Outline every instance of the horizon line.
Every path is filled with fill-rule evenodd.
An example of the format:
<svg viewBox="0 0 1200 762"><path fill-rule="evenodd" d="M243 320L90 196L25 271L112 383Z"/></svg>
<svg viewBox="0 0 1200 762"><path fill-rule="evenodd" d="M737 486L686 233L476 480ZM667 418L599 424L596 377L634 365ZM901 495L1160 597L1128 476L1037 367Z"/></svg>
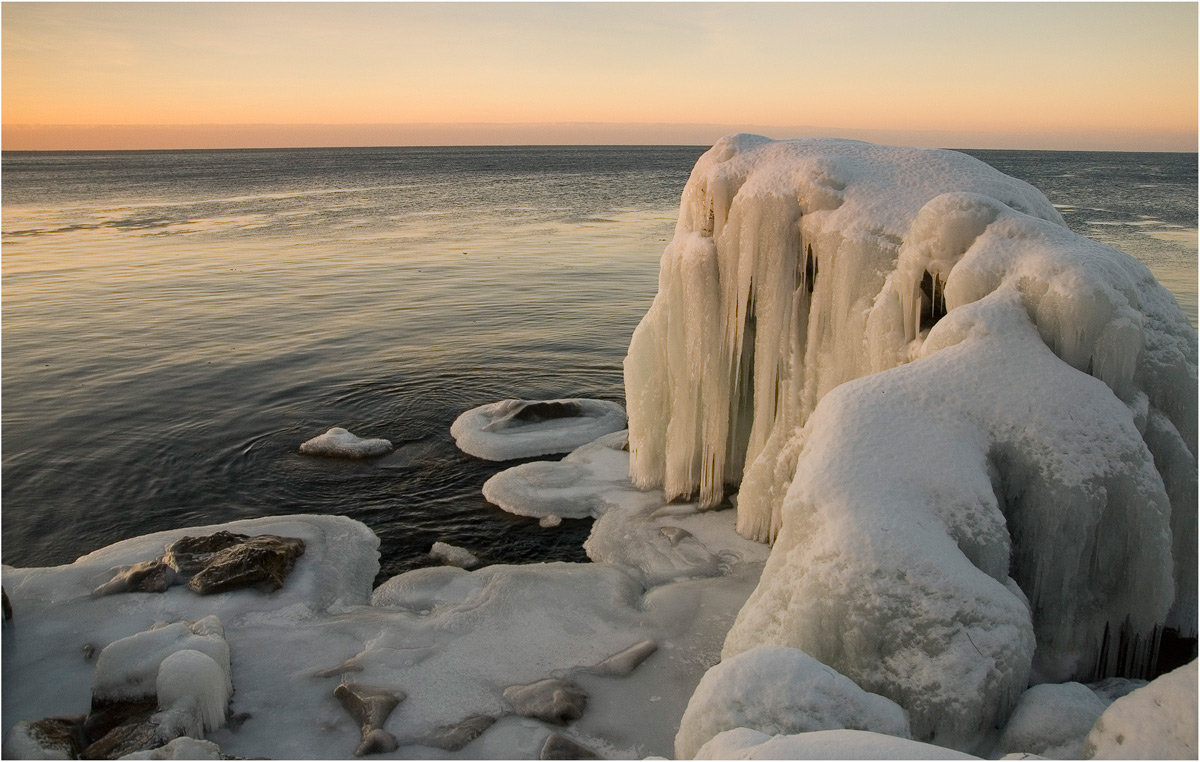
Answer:
<svg viewBox="0 0 1200 762"><path fill-rule="evenodd" d="M1197 131L1042 130L1024 133L960 129L923 129L834 127L811 125L785 125L649 122L561 122L278 123L118 124L3 124L0 145L3 151L208 150L314 148L540 146L704 146L732 133L757 133L771 138L830 137L924 147L970 146L979 150L1064 150L1197 153Z"/></svg>

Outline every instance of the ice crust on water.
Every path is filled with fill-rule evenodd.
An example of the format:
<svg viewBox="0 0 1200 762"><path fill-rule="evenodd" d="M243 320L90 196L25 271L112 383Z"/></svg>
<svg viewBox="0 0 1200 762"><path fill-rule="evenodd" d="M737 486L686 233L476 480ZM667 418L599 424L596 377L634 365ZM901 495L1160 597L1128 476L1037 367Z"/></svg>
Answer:
<svg viewBox="0 0 1200 762"><path fill-rule="evenodd" d="M599 437L626 428L625 409L617 403L591 399L562 399L537 401L508 399L470 409L459 416L451 425L451 433L460 449L469 454L487 460L499 461L568 452Z"/></svg>
<svg viewBox="0 0 1200 762"><path fill-rule="evenodd" d="M1144 266L1123 253L1072 234L1040 192L962 154L831 140L774 141L743 135L722 139L698 161L683 195L676 232L661 261L659 293L631 340L625 371L632 482L712 505L739 484L737 530L775 546L759 586L725 641L727 658L764 643L796 647L909 710L915 737L968 748L988 726L1004 719L1029 680L1057 682L1133 668L1148 660L1156 628L1165 625L1196 632L1196 336L1180 309Z"/></svg>
<svg viewBox="0 0 1200 762"><path fill-rule="evenodd" d="M799 650L780 646L761 646L719 663L708 671L698 685L681 720L675 744L676 757L680 759L692 759L703 745L719 733L737 728L748 728L772 735L783 735L844 728L867 730L902 738L909 738L908 718L903 709L888 699L864 691L848 679Z"/></svg>
<svg viewBox="0 0 1200 762"><path fill-rule="evenodd" d="M301 444L299 450L302 454L318 456L358 459L388 454L393 451L393 445L389 440L377 438L369 439L358 437L344 428L334 427L323 434L308 440Z"/></svg>

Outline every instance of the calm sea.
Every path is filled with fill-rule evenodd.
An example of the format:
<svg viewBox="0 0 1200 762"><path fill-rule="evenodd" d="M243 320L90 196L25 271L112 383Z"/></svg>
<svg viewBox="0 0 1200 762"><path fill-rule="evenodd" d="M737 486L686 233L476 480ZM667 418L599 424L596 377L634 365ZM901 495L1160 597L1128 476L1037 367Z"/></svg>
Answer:
<svg viewBox="0 0 1200 762"><path fill-rule="evenodd" d="M456 450L448 426L466 408L508 397L584 396L623 401L621 364L630 334L654 297L659 256L673 231L679 196L701 147L557 147L553 148L424 148L137 152L4 153L3 157L2 558L18 566L60 564L116 540L157 530L282 513L342 513L362 521L380 535L384 576L428 563L426 551L436 539L469 548L488 563L581 559L589 521L567 521L553 529L490 507L479 494L482 481L505 465L477 461ZM971 151L976 156L1043 189L1076 231L1123 249L1147 262L1196 322L1197 155ZM396 454L366 464L301 457L297 445L334 425L399 445Z"/></svg>

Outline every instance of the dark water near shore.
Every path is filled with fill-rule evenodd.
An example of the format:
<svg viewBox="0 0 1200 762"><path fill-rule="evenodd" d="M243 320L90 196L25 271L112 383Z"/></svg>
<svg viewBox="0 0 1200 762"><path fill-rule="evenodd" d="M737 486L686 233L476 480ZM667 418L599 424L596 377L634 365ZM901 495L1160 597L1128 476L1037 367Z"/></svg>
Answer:
<svg viewBox="0 0 1200 762"><path fill-rule="evenodd" d="M623 401L621 363L630 334L654 297L659 254L672 234L680 193L701 148L422 148L3 154L3 562L20 566L58 564L125 537L176 527L283 513L341 513L363 521L380 535L384 575L427 564L426 552L436 539L467 547L488 563L582 559L587 520L547 529L489 506L478 492L483 481L502 467L460 454L448 433L450 422L468 407L508 397L584 396ZM1196 323L1196 155L970 151L1003 171L1035 183L1057 204L1075 230L1139 256L1169 286ZM298 443L336 425L401 446L394 456L362 464L301 457Z"/></svg>

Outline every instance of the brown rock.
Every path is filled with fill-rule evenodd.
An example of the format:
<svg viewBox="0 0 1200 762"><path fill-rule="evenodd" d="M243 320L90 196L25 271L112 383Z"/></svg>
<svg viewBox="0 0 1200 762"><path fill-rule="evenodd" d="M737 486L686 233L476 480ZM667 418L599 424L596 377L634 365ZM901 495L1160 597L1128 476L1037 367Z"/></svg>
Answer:
<svg viewBox="0 0 1200 762"><path fill-rule="evenodd" d="M206 566L214 554L229 547L239 544L251 539L248 535L238 534L225 531L219 531L210 535L194 537L188 536L181 538L167 547L161 560L177 572L187 577L194 575Z"/></svg>
<svg viewBox="0 0 1200 762"><path fill-rule="evenodd" d="M574 685L556 678L549 678L527 685L510 686L503 693L503 697L512 707L516 714L560 725L581 717L587 701L587 695Z"/></svg>
<svg viewBox="0 0 1200 762"><path fill-rule="evenodd" d="M539 754L539 760L584 760L599 759L598 755L589 749L558 733L551 733L547 738Z"/></svg>
<svg viewBox="0 0 1200 762"><path fill-rule="evenodd" d="M422 745L438 748L448 751L459 751L477 738L495 722L497 718L487 715L474 715L452 725L438 727L433 733L417 741Z"/></svg>
<svg viewBox="0 0 1200 762"><path fill-rule="evenodd" d="M356 756L394 751L398 745L394 736L383 728L387 718L398 704L406 697L403 692L357 683L344 683L335 688L334 695L350 715L360 726L362 740L355 752Z"/></svg>
<svg viewBox="0 0 1200 762"><path fill-rule="evenodd" d="M288 538L270 535L258 535L215 552L204 567L192 577L188 587L199 594L212 594L248 586L258 586L270 592L281 588L297 557L303 554L305 547L304 540L297 538Z"/></svg>
<svg viewBox="0 0 1200 762"><path fill-rule="evenodd" d="M151 592L162 593L174 582L175 572L160 558L134 564L117 572L110 580L94 589L92 595L96 597L125 592Z"/></svg>

